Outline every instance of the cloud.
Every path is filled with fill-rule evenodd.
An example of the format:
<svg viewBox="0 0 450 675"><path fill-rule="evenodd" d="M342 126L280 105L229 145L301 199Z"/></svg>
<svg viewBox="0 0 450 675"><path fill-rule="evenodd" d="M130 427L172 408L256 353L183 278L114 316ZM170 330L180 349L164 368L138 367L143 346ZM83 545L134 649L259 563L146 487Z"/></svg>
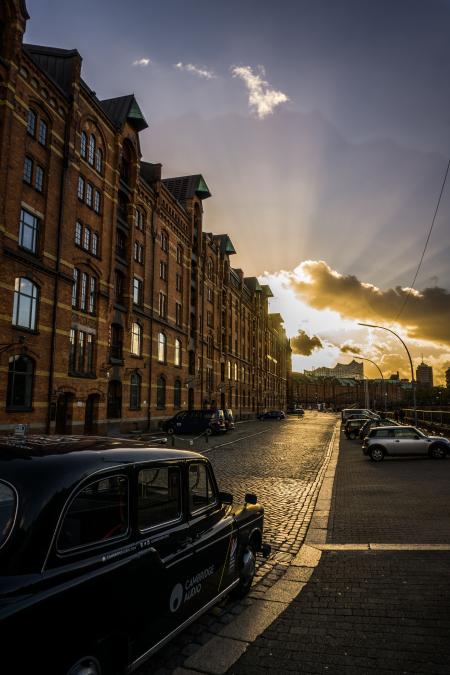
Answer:
<svg viewBox="0 0 450 675"><path fill-rule="evenodd" d="M217 77L213 71L209 70L205 67L200 68L190 63L185 64L181 62L179 62L173 66L179 70L191 73L201 78L208 79L214 79Z"/></svg>
<svg viewBox="0 0 450 675"><path fill-rule="evenodd" d="M277 106L289 100L287 95L270 87L269 83L264 79L265 73L263 67L259 66L260 74L254 73L250 66L236 66L231 68L232 77L237 77L243 80L249 93L249 108L260 120L271 114L272 114Z"/></svg>
<svg viewBox="0 0 450 675"><path fill-rule="evenodd" d="M314 350L322 349L323 347L321 340L316 336L309 337L305 331L299 328L297 335L291 338L290 343L294 354L298 354L307 356L311 355Z"/></svg>
<svg viewBox="0 0 450 675"><path fill-rule="evenodd" d="M370 323L379 323L388 327L392 324L399 309L403 304L405 297L410 296L398 322L408 337L417 340L423 340L450 345L450 292L440 287L426 288L420 291L399 286L383 290L371 284L360 281L356 276L341 274L334 270L324 261L315 261L309 260L303 262L287 276L287 286L293 290L300 299L318 310L331 309L339 313L342 317Z"/></svg>
<svg viewBox="0 0 450 675"><path fill-rule="evenodd" d="M359 354L361 353L361 349L355 345L351 344L344 344L340 349L341 353Z"/></svg>
<svg viewBox="0 0 450 675"><path fill-rule="evenodd" d="M149 58L143 58L133 61L132 65L134 66L138 66L145 67L149 65L150 65L151 62Z"/></svg>

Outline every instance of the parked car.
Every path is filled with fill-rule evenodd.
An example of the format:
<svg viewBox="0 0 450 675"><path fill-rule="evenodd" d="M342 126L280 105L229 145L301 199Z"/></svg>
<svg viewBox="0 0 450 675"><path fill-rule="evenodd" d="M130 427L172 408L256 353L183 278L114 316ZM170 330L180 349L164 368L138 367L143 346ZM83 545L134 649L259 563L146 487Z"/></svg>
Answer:
<svg viewBox="0 0 450 675"><path fill-rule="evenodd" d="M280 420L285 419L286 415L285 415L284 411L278 410L275 410L271 411L265 412L258 415L258 419L263 420L269 420L273 419Z"/></svg>
<svg viewBox="0 0 450 675"><path fill-rule="evenodd" d="M356 439L358 436L361 428L366 422L368 418L352 418L347 420L344 427L344 433L348 439Z"/></svg>
<svg viewBox="0 0 450 675"><path fill-rule="evenodd" d="M370 430L375 427L394 426L399 426L399 423L393 420L386 418L381 418L377 420L375 419L368 419L361 427L359 431L359 439L362 440L367 436Z"/></svg>
<svg viewBox="0 0 450 675"><path fill-rule="evenodd" d="M249 590L255 571L256 551L268 555L270 548L262 544L264 511L255 495L247 494L243 506L232 507L232 494L219 492L210 462L202 455L192 452L146 447L144 442L96 437L30 437L22 441L1 439L0 443L0 615L2 642L2 670L5 674L44 673L48 675L94 675L131 672L194 619L232 591L242 596Z"/></svg>
<svg viewBox="0 0 450 675"><path fill-rule="evenodd" d="M293 412L296 414L300 416L303 416L305 413L304 409L301 407L297 408L295 408Z"/></svg>
<svg viewBox="0 0 450 675"><path fill-rule="evenodd" d="M224 419L225 423L226 431L234 430L235 429L235 425L233 413L231 409L224 409Z"/></svg>
<svg viewBox="0 0 450 675"><path fill-rule="evenodd" d="M213 410L201 409L199 410L181 411L171 418L164 420L161 424L162 430L170 434L187 433L187 434L194 433L200 434L204 432L208 434L226 432L225 416L223 410Z"/></svg>
<svg viewBox="0 0 450 675"><path fill-rule="evenodd" d="M444 458L450 453L450 441L445 438L437 436L428 436L415 427L399 426L392 426L388 427L376 427L369 431L369 435L364 439L363 446L363 453L373 461L378 462L383 460L385 456L407 455L424 454L434 458Z"/></svg>
<svg viewBox="0 0 450 675"><path fill-rule="evenodd" d="M343 423L352 416L354 417L363 417L372 418L378 416L369 409L361 409L350 408L341 410L341 419Z"/></svg>

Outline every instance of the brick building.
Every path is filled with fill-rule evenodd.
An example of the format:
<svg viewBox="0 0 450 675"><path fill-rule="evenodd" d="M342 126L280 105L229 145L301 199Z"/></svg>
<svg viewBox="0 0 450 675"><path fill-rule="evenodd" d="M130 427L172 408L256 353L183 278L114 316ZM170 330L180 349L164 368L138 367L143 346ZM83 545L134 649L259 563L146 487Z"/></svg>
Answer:
<svg viewBox="0 0 450 675"><path fill-rule="evenodd" d="M227 405L244 417L267 407L285 407L290 350L280 315L268 314L270 290L229 265L235 251L229 236L203 233L203 201L211 196L203 176L199 175L162 179L161 165L142 161L139 136L148 126L133 94L100 101L81 77L81 57L77 51L23 44L23 34L28 17L23 0L5 0L0 7L0 393L0 432L7 432L19 423L28 423L32 430L65 433L88 433L156 427L161 419L184 407Z"/></svg>

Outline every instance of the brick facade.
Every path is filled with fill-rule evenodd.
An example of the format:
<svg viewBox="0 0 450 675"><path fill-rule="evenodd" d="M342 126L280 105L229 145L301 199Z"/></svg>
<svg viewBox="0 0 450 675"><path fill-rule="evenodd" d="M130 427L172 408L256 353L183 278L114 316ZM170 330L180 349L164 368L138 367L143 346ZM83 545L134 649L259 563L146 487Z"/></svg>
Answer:
<svg viewBox="0 0 450 675"><path fill-rule="evenodd" d="M81 77L81 58L77 51L24 45L22 40L27 18L25 4L19 0L4 0L0 10L0 342L0 432L9 432L17 423L27 423L34 432L95 433L157 427L160 421L183 407L229 406L242 418L269 407L285 408L290 349L280 315L268 314L269 289L230 266L230 257L235 251L228 236L203 232L203 201L211 196L202 175L161 179L161 165L142 161L139 135L148 127L134 95L100 101Z"/></svg>

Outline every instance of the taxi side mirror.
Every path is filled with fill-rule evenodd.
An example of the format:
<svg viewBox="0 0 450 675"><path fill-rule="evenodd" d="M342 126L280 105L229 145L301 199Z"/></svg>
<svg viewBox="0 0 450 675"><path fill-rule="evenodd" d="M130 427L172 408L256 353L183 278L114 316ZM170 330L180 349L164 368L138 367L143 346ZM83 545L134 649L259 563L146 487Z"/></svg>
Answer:
<svg viewBox="0 0 450 675"><path fill-rule="evenodd" d="M233 502L233 495L230 493L221 491L220 493L219 491L219 498L222 504L227 504L231 505Z"/></svg>
<svg viewBox="0 0 450 675"><path fill-rule="evenodd" d="M257 496L254 494L250 493L246 493L245 497L244 499L245 503L252 504L254 505L257 504Z"/></svg>

